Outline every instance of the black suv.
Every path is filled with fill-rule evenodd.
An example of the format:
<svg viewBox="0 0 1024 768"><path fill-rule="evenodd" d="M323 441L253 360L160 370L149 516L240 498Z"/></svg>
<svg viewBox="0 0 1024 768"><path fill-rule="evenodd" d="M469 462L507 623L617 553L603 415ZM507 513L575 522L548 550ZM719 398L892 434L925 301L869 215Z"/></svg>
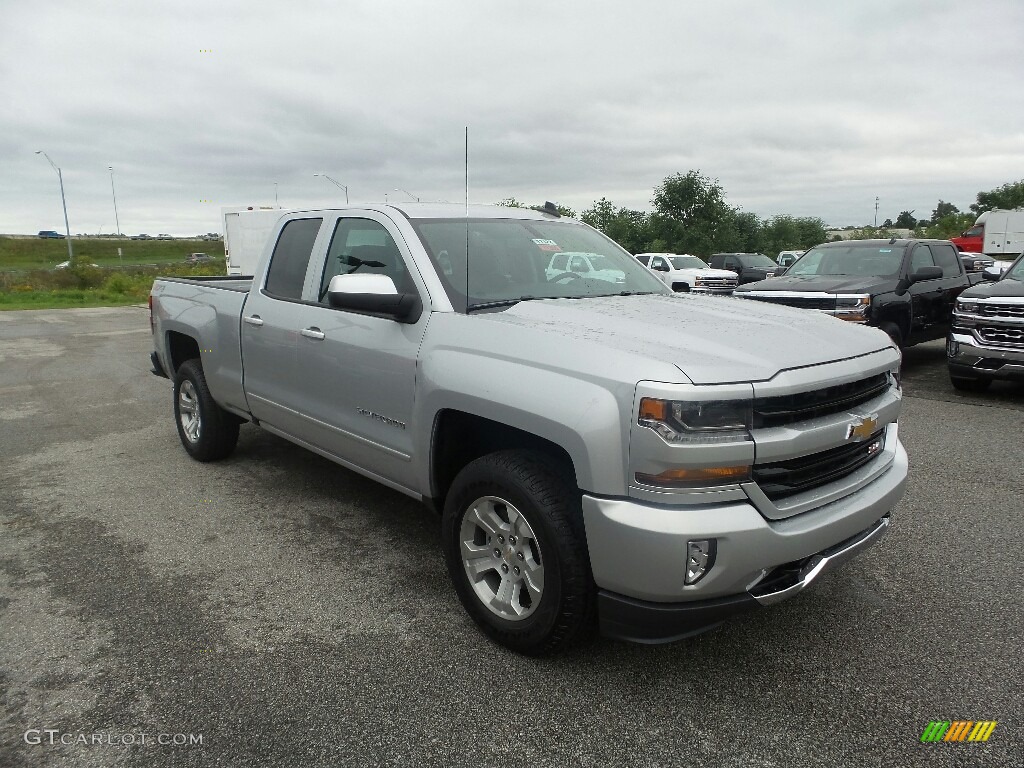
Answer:
<svg viewBox="0 0 1024 768"><path fill-rule="evenodd" d="M766 255L757 253L721 253L712 255L709 261L709 266L713 268L730 270L736 272L739 277L739 284L743 284L763 280L781 272L784 269Z"/></svg>
<svg viewBox="0 0 1024 768"><path fill-rule="evenodd" d="M822 311L845 320L874 326L886 331L899 347L946 336L950 328L954 301L970 282L955 248L948 240L893 239L889 240L867 240L826 243L809 250L779 278L742 286L734 292L734 296Z"/></svg>

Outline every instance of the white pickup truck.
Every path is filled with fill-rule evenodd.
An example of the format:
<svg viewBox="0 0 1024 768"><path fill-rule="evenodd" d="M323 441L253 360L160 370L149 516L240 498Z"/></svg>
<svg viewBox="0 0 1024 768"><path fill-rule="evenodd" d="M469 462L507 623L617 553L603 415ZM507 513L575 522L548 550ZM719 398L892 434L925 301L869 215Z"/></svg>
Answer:
<svg viewBox="0 0 1024 768"><path fill-rule="evenodd" d="M682 255L666 253L644 253L636 255L637 260L655 272L656 276L675 291L714 294L730 294L738 285L738 276L736 272L722 269L713 269L698 257L686 254Z"/></svg>
<svg viewBox="0 0 1024 768"><path fill-rule="evenodd" d="M735 613L789 598L882 536L904 491L908 459L898 437L900 353L883 332L788 307L673 292L625 251L597 231L553 211L412 203L284 212L271 233L253 278L157 279L151 293L154 372L172 378L174 418L182 446L197 461L219 460L234 451L242 422L250 422L439 510L443 550L455 590L472 619L493 639L526 654L551 653L588 634L595 623L607 636L643 642L666 642L709 629ZM597 254L604 268L585 274L552 266L552 255Z"/></svg>

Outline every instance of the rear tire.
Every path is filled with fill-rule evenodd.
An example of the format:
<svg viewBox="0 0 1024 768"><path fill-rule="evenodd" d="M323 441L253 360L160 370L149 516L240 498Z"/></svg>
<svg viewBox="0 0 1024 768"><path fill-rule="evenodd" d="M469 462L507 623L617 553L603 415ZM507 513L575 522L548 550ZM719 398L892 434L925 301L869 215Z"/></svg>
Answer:
<svg viewBox="0 0 1024 768"><path fill-rule="evenodd" d="M192 458L204 462L220 460L231 454L237 444L240 422L236 417L220 408L210 393L200 359L190 359L181 365L175 373L173 395L175 420L182 445Z"/></svg>
<svg viewBox="0 0 1024 768"><path fill-rule="evenodd" d="M955 377L951 376L950 379L952 386L959 391L968 392L980 392L986 390L992 383L992 379L982 378L971 378Z"/></svg>
<svg viewBox="0 0 1024 768"><path fill-rule="evenodd" d="M590 569L578 489L552 468L550 462L531 452L510 450L487 455L468 464L456 477L447 496L442 519L442 540L447 566L459 598L472 619L493 640L517 652L537 656L558 652L587 634L596 617L596 594Z"/></svg>

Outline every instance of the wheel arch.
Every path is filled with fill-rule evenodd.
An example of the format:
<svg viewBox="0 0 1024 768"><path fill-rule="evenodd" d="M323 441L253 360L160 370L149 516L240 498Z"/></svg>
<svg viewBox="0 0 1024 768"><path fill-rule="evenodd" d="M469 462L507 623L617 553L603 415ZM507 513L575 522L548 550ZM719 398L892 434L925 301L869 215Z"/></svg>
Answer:
<svg viewBox="0 0 1024 768"><path fill-rule="evenodd" d="M574 486L580 487L580 475L578 465L567 449L554 440L523 429L466 411L448 408L440 411L435 415L430 446L430 504L440 510L458 472L477 458L503 450L514 449L530 451L550 459L552 463Z"/></svg>
<svg viewBox="0 0 1024 768"><path fill-rule="evenodd" d="M170 367L168 374L172 377L185 361L195 358L200 358L200 348L197 340L191 336L181 332L172 330L166 333L166 348L168 352Z"/></svg>

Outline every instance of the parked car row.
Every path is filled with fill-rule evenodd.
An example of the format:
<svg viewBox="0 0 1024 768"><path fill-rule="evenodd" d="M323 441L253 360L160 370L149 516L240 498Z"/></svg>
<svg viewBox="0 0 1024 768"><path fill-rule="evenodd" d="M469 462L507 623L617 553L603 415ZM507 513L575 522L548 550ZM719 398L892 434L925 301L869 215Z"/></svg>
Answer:
<svg viewBox="0 0 1024 768"><path fill-rule="evenodd" d="M952 386L965 391L985 390L996 379L1024 381L1024 255L1013 262L996 262L983 254L958 251L950 241L914 239L827 242L805 252L780 252L780 265L773 271L768 258L760 254L717 254L711 257L711 266L695 256L660 253L636 254L636 258L676 292L723 293L746 299L818 311L847 321L880 328L901 348L936 339L946 338Z"/></svg>

